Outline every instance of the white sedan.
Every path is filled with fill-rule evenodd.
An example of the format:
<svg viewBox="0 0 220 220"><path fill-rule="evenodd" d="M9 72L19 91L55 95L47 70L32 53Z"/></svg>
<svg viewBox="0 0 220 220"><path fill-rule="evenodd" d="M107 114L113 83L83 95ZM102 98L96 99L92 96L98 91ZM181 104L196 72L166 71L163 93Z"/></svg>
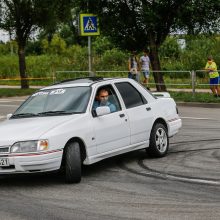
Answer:
<svg viewBox="0 0 220 220"><path fill-rule="evenodd" d="M69 183L76 183L81 181L81 168L82 164L88 165L112 156L121 154L127 152L145 148L148 154L154 157L162 157L167 154L169 146L169 138L176 134L182 126L174 100L170 97L168 93L158 93L159 98L154 95L132 79L120 78L116 78L112 79L108 78L88 77L88 78L69 80L41 89L29 97L14 113L8 115L8 119L0 123L0 174L43 172L52 171L62 169L65 174L65 181ZM104 92L105 96L105 103L103 106L100 100L100 91Z"/></svg>

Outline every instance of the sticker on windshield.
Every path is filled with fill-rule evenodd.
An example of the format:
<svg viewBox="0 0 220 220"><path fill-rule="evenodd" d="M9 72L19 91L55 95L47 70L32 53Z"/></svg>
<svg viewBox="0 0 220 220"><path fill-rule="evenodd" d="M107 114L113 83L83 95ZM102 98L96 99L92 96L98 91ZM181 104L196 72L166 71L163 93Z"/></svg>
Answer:
<svg viewBox="0 0 220 220"><path fill-rule="evenodd" d="M44 95L48 95L49 92L38 92L32 95L33 96L39 96Z"/></svg>
<svg viewBox="0 0 220 220"><path fill-rule="evenodd" d="M51 91L49 95L55 95L60 94L64 94L66 90L64 89L58 89Z"/></svg>

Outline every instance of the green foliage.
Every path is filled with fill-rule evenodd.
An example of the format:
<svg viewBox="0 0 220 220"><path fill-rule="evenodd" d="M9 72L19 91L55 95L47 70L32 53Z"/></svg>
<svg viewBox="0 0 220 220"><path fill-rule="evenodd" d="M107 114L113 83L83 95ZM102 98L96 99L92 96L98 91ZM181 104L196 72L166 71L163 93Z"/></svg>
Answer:
<svg viewBox="0 0 220 220"><path fill-rule="evenodd" d="M196 70L203 70L207 61L207 57L211 54L216 62L220 70L220 53L219 55L220 47L220 37L212 36L203 36L199 35L201 36L186 36L186 48L184 49L179 49L178 56L173 57L171 52L168 56L164 56L164 54L168 55L168 51L170 51L170 50L166 48L172 48L173 42L168 38L162 46L160 52L161 61L161 65L163 70L189 70L187 71ZM204 77L204 74L202 72L197 74L198 77ZM177 77L175 73L172 77ZM184 73L181 77L186 77ZM175 55L176 51L174 51Z"/></svg>
<svg viewBox="0 0 220 220"><path fill-rule="evenodd" d="M59 35L55 34L56 35L53 35L51 42L48 42L48 41L44 39L43 41L42 39L42 46L43 50L45 53L54 54L58 54L60 55L64 53L66 48L66 43Z"/></svg>
<svg viewBox="0 0 220 220"><path fill-rule="evenodd" d="M78 45L74 45L72 46L66 50L65 55L66 59L65 63L70 66L66 69L69 70L87 70L88 68L88 54L87 50L89 50L85 47L82 47Z"/></svg>
<svg viewBox="0 0 220 220"><path fill-rule="evenodd" d="M159 50L160 56L166 58L166 57L170 59L178 59L180 56L181 50L177 42L178 38L176 37L167 37L166 40L161 46Z"/></svg>
<svg viewBox="0 0 220 220"><path fill-rule="evenodd" d="M184 82L190 84L190 76L189 71L203 69L205 65L207 57L211 52L218 66L220 67L220 37L191 37L187 36L186 49L181 49L177 46L176 41L177 39L173 37L167 39L162 47L161 46L160 54L162 70L165 70L169 72L163 74L165 77L165 83L167 84L174 82L180 84ZM34 78L43 78L39 84L41 83L49 77L51 83L52 78L56 71L68 71L70 73L59 74L63 78L72 78L73 75L70 71L88 71L88 48L77 45L62 48L62 44L59 43L64 40L57 35L54 39L52 46L48 47L48 41L43 41L46 45L48 53L39 55L29 55L26 60L27 64L27 72L29 77ZM106 76L127 76L127 69L128 53L124 51L114 48L109 50L107 46L105 51L102 46L102 42L107 40L102 38L96 39L91 42L95 44L95 48L101 48L102 54L98 53L92 44L92 70L97 71L123 71L123 73L117 73L110 75L113 73L106 73ZM0 55L0 78L19 78L18 58L15 55L10 57L10 52L8 51L7 55ZM208 83L208 75L202 72L197 74L197 81L201 83ZM9 50L8 45L4 44L2 46L3 50ZM153 81L153 77L151 77L150 81ZM74 73L75 76L79 73ZM185 71L183 72L177 72L179 71ZM112 47L108 44L109 47Z"/></svg>
<svg viewBox="0 0 220 220"><path fill-rule="evenodd" d="M38 41L28 41L27 45L25 49L26 56L27 55L38 55L42 54L43 50L41 46L41 42L37 40Z"/></svg>
<svg viewBox="0 0 220 220"><path fill-rule="evenodd" d="M59 32L60 37L65 40L65 41L68 47L69 46L70 46L74 44L75 43L76 31L74 30L73 29L69 24L67 25L68 24L64 24L61 26L61 30Z"/></svg>
<svg viewBox="0 0 220 220"><path fill-rule="evenodd" d="M105 51L110 50L114 48L114 46L107 37L103 36L105 37L97 36L99 37L96 37L95 41L92 42L92 46L95 52L96 53L100 55L102 55Z"/></svg>
<svg viewBox="0 0 220 220"><path fill-rule="evenodd" d="M0 28L4 29L10 33L14 33L18 45L18 49L20 77L24 79L21 82L21 88L28 88L28 81L26 80L27 74L26 70L25 55L24 51L26 46L27 41L31 34L38 28L42 28L46 29L50 33L56 30L57 24L67 20L70 16L72 0L9 0L0 0L0 6L1 10L0 17ZM54 41L53 48L58 55L65 46L63 42L59 42L59 45Z"/></svg>
<svg viewBox="0 0 220 220"><path fill-rule="evenodd" d="M5 97L21 96L25 96L33 94L36 90L37 89L21 89L3 88L5 89L0 89L0 98Z"/></svg>
<svg viewBox="0 0 220 220"><path fill-rule="evenodd" d="M5 55L9 53L9 48L6 47L5 44L1 43L0 46L0 54Z"/></svg>
<svg viewBox="0 0 220 220"><path fill-rule="evenodd" d="M174 100L178 102L178 101L185 102L193 102L210 103L220 103L220 99L213 96L212 94L208 93L200 93L202 92L195 93L194 97L191 92L173 92L171 91L169 92L172 98L174 98Z"/></svg>
<svg viewBox="0 0 220 220"><path fill-rule="evenodd" d="M6 55L8 56L0 56L0 78L4 78L2 79L9 78L13 78L18 76L19 74L18 61L18 57L14 55L15 56Z"/></svg>
<svg viewBox="0 0 220 220"><path fill-rule="evenodd" d="M6 43L0 43L0 54L3 55L12 54L10 53L14 54L17 54L18 47L16 41L9 41Z"/></svg>
<svg viewBox="0 0 220 220"><path fill-rule="evenodd" d="M97 60L94 66L96 70L125 70L127 69L127 65L128 55L125 53L117 49L114 49L110 50L106 50L101 58Z"/></svg>

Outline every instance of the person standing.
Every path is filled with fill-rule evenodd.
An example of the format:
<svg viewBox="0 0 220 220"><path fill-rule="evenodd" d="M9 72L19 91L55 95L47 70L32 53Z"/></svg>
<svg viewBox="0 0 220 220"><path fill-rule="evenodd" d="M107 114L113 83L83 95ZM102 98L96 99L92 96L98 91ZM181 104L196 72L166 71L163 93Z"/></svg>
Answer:
<svg viewBox="0 0 220 220"><path fill-rule="evenodd" d="M139 61L135 51L132 51L130 58L129 56L128 65L128 70L129 70L128 74L128 78L130 78L136 80L138 82L140 81L139 66Z"/></svg>
<svg viewBox="0 0 220 220"><path fill-rule="evenodd" d="M210 88L212 92L215 97L220 97L220 89L218 83L219 85L219 74L217 70L217 66L213 59L211 55L208 58L208 60L206 64L205 69L209 74L210 82Z"/></svg>
<svg viewBox="0 0 220 220"><path fill-rule="evenodd" d="M148 50L144 50L144 53L142 57L141 55L140 62L141 70L143 74L144 78L144 79L143 83L146 84L147 87L148 85L150 73L150 59L148 55L149 51Z"/></svg>

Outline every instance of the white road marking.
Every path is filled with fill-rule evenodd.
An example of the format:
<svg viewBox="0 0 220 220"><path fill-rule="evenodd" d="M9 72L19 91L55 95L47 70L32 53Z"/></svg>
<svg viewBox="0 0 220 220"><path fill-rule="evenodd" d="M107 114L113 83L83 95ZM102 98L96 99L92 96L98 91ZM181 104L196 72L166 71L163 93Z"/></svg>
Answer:
<svg viewBox="0 0 220 220"><path fill-rule="evenodd" d="M20 105L12 105L14 104L10 105L4 104L0 104L0 106L5 107L18 107Z"/></svg>
<svg viewBox="0 0 220 220"><path fill-rule="evenodd" d="M0 103L12 102L11 101L7 100L0 100Z"/></svg>
<svg viewBox="0 0 220 220"><path fill-rule="evenodd" d="M0 99L0 102L20 102L25 101L25 99Z"/></svg>
<svg viewBox="0 0 220 220"><path fill-rule="evenodd" d="M0 114L0 119L5 119L7 117L5 116L1 116Z"/></svg>
<svg viewBox="0 0 220 220"><path fill-rule="evenodd" d="M207 184L216 185L220 185L220 181L216 180L211 180L199 178L187 177L181 176L177 176L170 174L162 173L155 171L151 171L153 172L142 172L140 173L149 175L158 176L162 176L160 177L165 178L167 179L180 181L194 183Z"/></svg>
<svg viewBox="0 0 220 220"><path fill-rule="evenodd" d="M170 179L179 180L187 182L196 183L208 184L215 185L220 185L220 182L219 181L211 180L200 179L198 178L199 179L195 178L181 177L180 177L169 175L168 176Z"/></svg>
<svg viewBox="0 0 220 220"><path fill-rule="evenodd" d="M190 117L181 117L181 119L186 119L199 120L215 120L217 119L211 118L204 118Z"/></svg>

